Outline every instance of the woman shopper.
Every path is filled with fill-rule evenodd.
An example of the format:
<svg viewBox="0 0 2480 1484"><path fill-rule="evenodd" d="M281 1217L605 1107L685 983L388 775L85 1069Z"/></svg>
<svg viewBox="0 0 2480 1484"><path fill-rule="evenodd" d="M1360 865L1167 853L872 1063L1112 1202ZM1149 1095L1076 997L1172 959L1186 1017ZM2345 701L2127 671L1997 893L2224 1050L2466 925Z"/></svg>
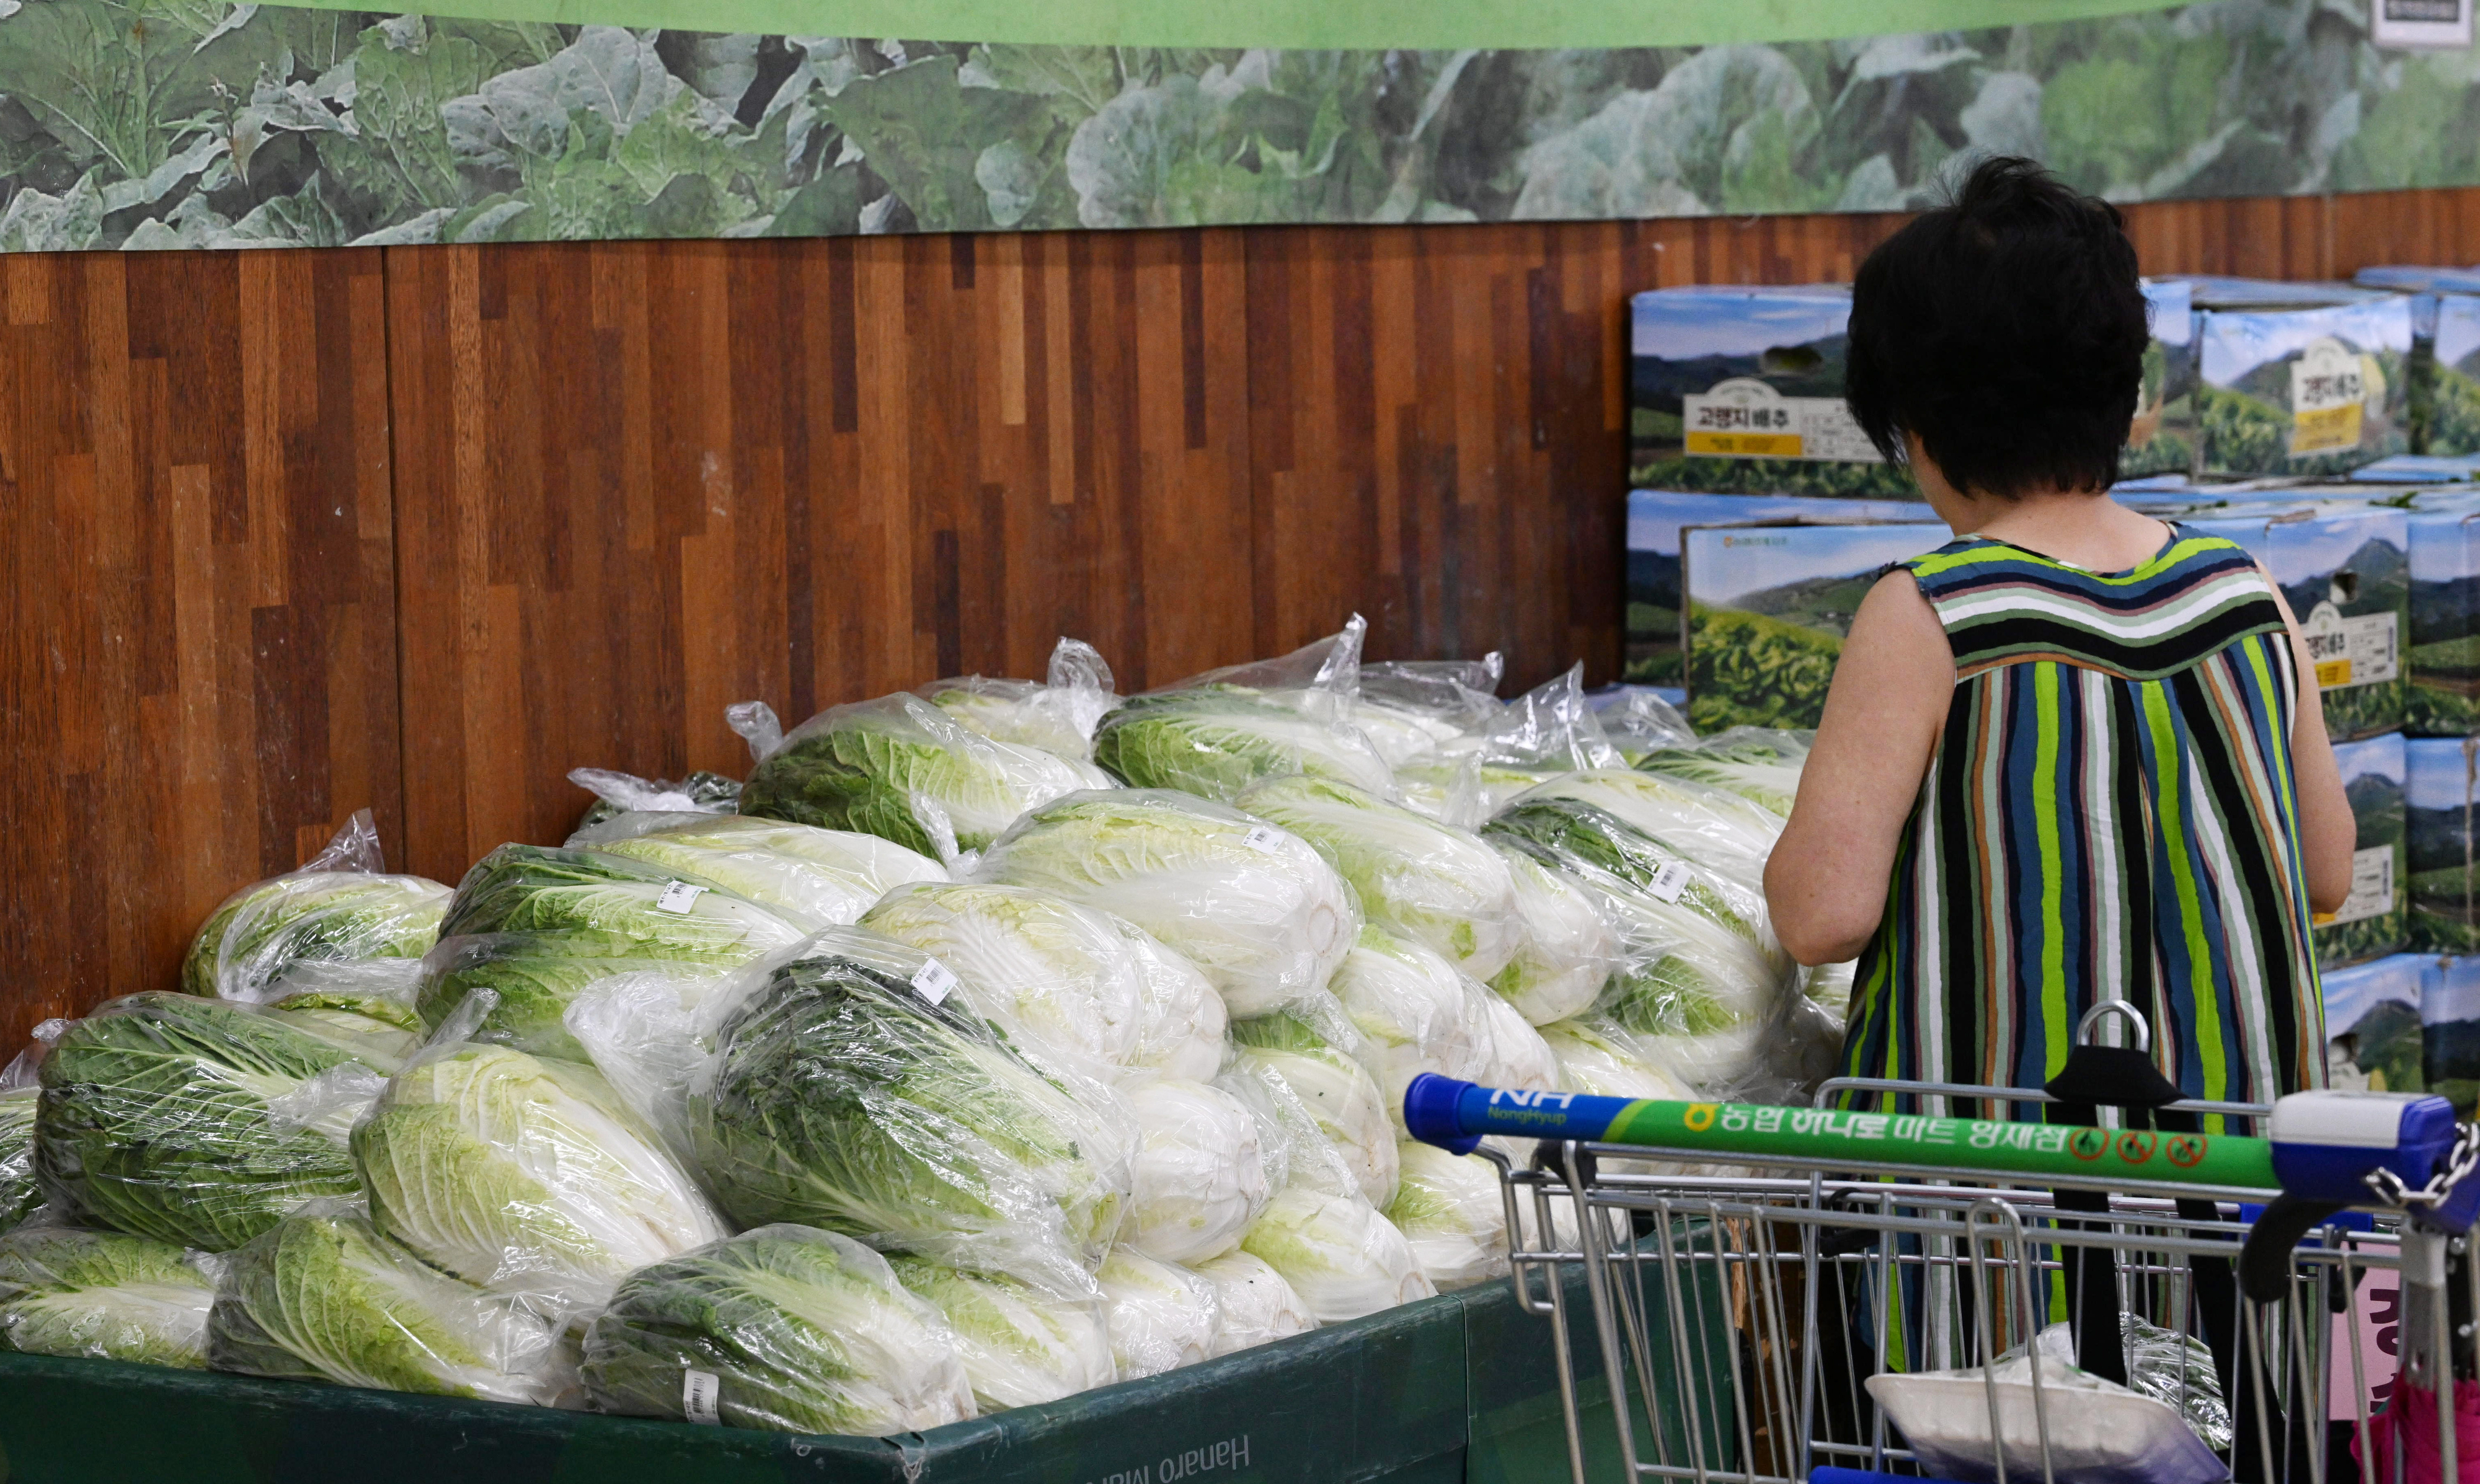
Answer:
<svg viewBox="0 0 2480 1484"><path fill-rule="evenodd" d="M1849 1075L2030 1087L2057 1076L2084 1013L2106 1000L2130 1003L2151 1027L2154 1064L2186 1097L2256 1102L2321 1084L2324 1036L2310 912L2336 908L2348 891L2354 830L2297 621L2266 575L2235 544L2135 513L2107 495L2136 402L2149 325L2133 251L2113 207L2067 189L2028 160L1998 158L1976 167L1950 206L1925 213L1873 251L1857 273L1849 329L1847 397L1854 417L1886 457L1903 459L1955 540L1882 577L1854 615L1791 820L1767 868L1766 889L1781 941L1805 964L1858 960L1843 1068Z"/></svg>

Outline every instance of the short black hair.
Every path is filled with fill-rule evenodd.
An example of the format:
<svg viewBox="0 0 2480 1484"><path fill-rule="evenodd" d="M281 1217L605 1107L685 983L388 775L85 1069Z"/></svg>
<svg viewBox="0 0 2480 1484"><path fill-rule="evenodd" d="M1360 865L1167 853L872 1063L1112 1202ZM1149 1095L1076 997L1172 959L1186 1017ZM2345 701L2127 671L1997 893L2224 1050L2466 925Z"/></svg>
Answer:
<svg viewBox="0 0 2480 1484"><path fill-rule="evenodd" d="M1860 426L1889 461L1903 457L1903 434L1914 433L1951 485L1966 493L2012 499L2049 489L2101 489L2112 484L2137 402L2150 329L2134 251L2114 206L2072 190L2028 159L2001 156L1979 162L1949 204L1925 213L1871 252L1856 275L1849 323L1846 399Z"/></svg>

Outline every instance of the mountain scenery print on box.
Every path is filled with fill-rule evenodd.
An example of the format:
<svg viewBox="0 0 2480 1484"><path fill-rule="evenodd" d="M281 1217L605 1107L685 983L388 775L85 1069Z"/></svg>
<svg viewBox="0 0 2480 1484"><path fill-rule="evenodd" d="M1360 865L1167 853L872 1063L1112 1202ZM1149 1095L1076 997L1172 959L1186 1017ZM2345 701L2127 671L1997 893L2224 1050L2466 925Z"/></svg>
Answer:
<svg viewBox="0 0 2480 1484"><path fill-rule="evenodd" d="M1683 683L1681 557L1682 531L1688 527L1787 521L1933 522L1932 508L1918 501L1832 499L1802 497L1744 496L1640 489L1628 496L1625 681L1676 687Z"/></svg>
<svg viewBox="0 0 2480 1484"><path fill-rule="evenodd" d="M2200 472L2224 474L2342 474L2376 459L2409 451L2409 371L2413 343L2410 302L2398 295L2294 308L2216 309L2199 294L2198 327Z"/></svg>
<svg viewBox="0 0 2480 1484"><path fill-rule="evenodd" d="M2347 501L2290 501L2270 491L2266 498L2235 503L2238 514L2185 519L2184 525L2235 541L2258 558L2289 601L2315 659L2327 729L2337 741L2371 736L2404 726L2409 688L2401 645L2411 626L2407 513L2364 491Z"/></svg>
<svg viewBox="0 0 2480 1484"><path fill-rule="evenodd" d="M2467 53L2382 52L2367 39L2365 7L2333 0L2224 0L2094 19L1842 39L1593 50L1310 51L1001 44L541 24L197 0L0 0L0 250L292 245L1318 222L1501 221L1916 210L1936 200L1962 162L1990 151L2034 155L2080 188L2124 201L2480 185L2480 86Z"/></svg>
<svg viewBox="0 0 2480 1484"><path fill-rule="evenodd" d="M2474 876L2473 805L2480 804L2480 743L2465 738L2414 738L2407 740L2406 855L2409 945L2417 952L2455 954L2480 953L2480 879Z"/></svg>
<svg viewBox="0 0 2480 1484"><path fill-rule="evenodd" d="M1690 723L1701 733L1743 725L1798 729L1818 726L1835 662L1860 601L1891 565L1946 545L1952 533L1943 524L1795 525L1686 530L1681 541L1688 603L1687 682Z"/></svg>
<svg viewBox="0 0 2480 1484"><path fill-rule="evenodd" d="M2466 1120L2474 1115L2475 1094L2480 1094L2480 958L2429 959L2423 969L2421 1002L2424 1074L2427 1089L2446 1097Z"/></svg>
<svg viewBox="0 0 2480 1484"><path fill-rule="evenodd" d="M2480 294L2441 294L2436 298L2434 346L2429 358L2426 412L2421 451L2426 454L2451 457L2480 453Z"/></svg>
<svg viewBox="0 0 2480 1484"><path fill-rule="evenodd" d="M2330 968L2397 953L2406 946L2407 922L2406 788L2406 740L2395 734L2336 745L2335 754L2357 827L2350 895L2339 909L2319 919L2313 933L2320 967Z"/></svg>
<svg viewBox="0 0 2480 1484"><path fill-rule="evenodd" d="M2139 401L2120 462L2121 478L2192 472L2196 453L2196 369L2192 291L2183 280L2147 280L2144 285L2152 336L2145 353Z"/></svg>
<svg viewBox="0 0 2480 1484"><path fill-rule="evenodd" d="M2414 954L2395 954L2355 966L2332 970L2322 975L2328 1043L2328 1086L2340 1090L2415 1092L2425 1087L2420 1013L2423 958Z"/></svg>
<svg viewBox="0 0 2480 1484"><path fill-rule="evenodd" d="M2409 687L2406 697L2405 729L2414 735L2460 737L2480 729L2480 635L2474 635L2474 614L2480 612L2480 496L2465 492L2425 492L2415 497L2406 517L2410 583Z"/></svg>

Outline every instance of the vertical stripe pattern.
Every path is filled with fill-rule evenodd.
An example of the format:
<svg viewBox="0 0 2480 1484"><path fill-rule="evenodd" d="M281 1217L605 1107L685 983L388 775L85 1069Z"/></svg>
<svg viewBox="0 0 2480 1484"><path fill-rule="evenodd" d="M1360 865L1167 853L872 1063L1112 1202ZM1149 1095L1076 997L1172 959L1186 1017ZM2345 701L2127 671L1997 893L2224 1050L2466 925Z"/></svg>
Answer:
<svg viewBox="0 0 2480 1484"><path fill-rule="evenodd" d="M1983 537L1965 538L1906 564L1947 630L1958 687L1898 851L1883 923L1857 965L1845 1067L1852 1075L2019 1087L2038 1087L2060 1070L2080 1018L2104 1001L2126 1000L2146 1017L2159 1067L2190 1096L2258 1102L2321 1083L2323 1025L2299 843L2288 743L2298 683L2281 612L2260 569L2236 545L2180 527L2153 559L2128 573L2090 574Z"/></svg>

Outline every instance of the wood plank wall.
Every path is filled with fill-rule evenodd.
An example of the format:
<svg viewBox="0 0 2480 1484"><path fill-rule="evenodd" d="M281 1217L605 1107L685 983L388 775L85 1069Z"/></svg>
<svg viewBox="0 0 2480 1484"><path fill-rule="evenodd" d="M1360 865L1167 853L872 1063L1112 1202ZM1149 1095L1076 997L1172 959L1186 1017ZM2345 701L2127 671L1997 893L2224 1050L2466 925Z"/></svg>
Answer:
<svg viewBox="0 0 2480 1484"><path fill-rule="evenodd" d="M1130 689L1303 642L1363 611L1382 658L1506 651L1517 685L1579 660L1606 678L1618 657L1625 294L1664 283L1842 279L1899 217L1822 217L1633 222L0 258L0 1055L40 1019L167 982L191 931L226 890L304 858L352 808L375 808L395 865L449 880L502 839L558 840L584 799L562 776L580 763L661 775L746 766L723 705L764 698L787 717L959 671L1034 674L1059 632L1096 642ZM2480 191L2147 205L2129 214L2147 270L2335 277L2374 262L2480 262Z"/></svg>

